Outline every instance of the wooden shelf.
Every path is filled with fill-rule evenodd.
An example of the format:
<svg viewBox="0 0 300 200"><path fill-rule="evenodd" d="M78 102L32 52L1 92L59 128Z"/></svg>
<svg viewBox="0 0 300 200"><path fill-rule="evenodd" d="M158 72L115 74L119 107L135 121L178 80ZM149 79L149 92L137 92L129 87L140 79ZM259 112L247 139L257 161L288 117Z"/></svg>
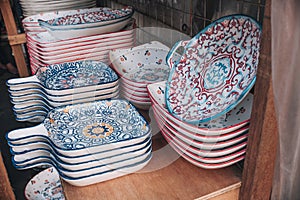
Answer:
<svg viewBox="0 0 300 200"><path fill-rule="evenodd" d="M240 168L235 165L221 169L211 170L202 169L193 165L182 158L172 149L160 135L156 135L153 139L153 157L150 162L145 168L138 172L111 180L104 182L82 187L73 186L63 181L63 186L66 198L72 200L78 200L83 198L87 200L98 199L122 199L138 200L143 199L176 199L187 200L200 198L205 196L210 198L236 189L238 190L241 184L241 177L242 173Z"/></svg>

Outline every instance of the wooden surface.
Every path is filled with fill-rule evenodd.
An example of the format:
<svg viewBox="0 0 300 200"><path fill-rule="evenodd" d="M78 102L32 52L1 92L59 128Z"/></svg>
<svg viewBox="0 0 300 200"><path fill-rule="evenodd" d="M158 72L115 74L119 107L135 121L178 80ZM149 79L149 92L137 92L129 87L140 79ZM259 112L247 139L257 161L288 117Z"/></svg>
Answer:
<svg viewBox="0 0 300 200"><path fill-rule="evenodd" d="M271 0L267 0L266 3L265 14L263 26L263 31L258 71L256 85L254 92L254 99L249 132L247 150L242 179L242 183L240 195L240 200L254 199L252 200L263 199L269 200L272 187L277 144L278 142L278 134L273 95L271 65L271 27L270 8Z"/></svg>
<svg viewBox="0 0 300 200"><path fill-rule="evenodd" d="M8 175L4 164L3 161L1 151L0 153L0 200L14 200L15 198L15 196L9 181Z"/></svg>
<svg viewBox="0 0 300 200"><path fill-rule="evenodd" d="M150 162L145 168L138 172L101 183L83 187L75 187L63 181L63 186L66 198L70 200L84 199L88 200L95 199L128 199L132 200L149 199L166 199L170 200L174 199L178 199L182 200L187 199L195 199L235 184L240 184L241 178L241 171L237 166L233 166L222 169L214 170L207 170L196 167L178 156L178 155L174 150L169 147L163 138L156 135L155 139L153 141L153 157Z"/></svg>
<svg viewBox="0 0 300 200"><path fill-rule="evenodd" d="M4 22L8 36L9 41L15 60L15 61L19 74L20 77L24 77L29 76L29 71L26 63L22 46L22 42L26 42L25 35L23 34L18 34L18 32L12 11L10 5L10 1L8 0L0 0L0 7L1 13L3 17Z"/></svg>

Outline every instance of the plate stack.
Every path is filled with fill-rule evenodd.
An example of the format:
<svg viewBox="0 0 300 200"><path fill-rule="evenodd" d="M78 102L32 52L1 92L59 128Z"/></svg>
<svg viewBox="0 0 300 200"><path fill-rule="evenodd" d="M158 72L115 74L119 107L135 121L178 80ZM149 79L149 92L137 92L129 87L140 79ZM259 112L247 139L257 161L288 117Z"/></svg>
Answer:
<svg viewBox="0 0 300 200"><path fill-rule="evenodd" d="M20 0L19 2L21 6L23 13L24 16L28 16L40 13L41 12L46 12L63 10L80 9L87 8L91 8L96 6L96 1L94 0L82 0L78 1L68 0L54 0L50 1L44 0Z"/></svg>
<svg viewBox="0 0 300 200"><path fill-rule="evenodd" d="M54 166L62 179L71 184L77 186L84 186L108 180L135 172L141 169L151 160L152 154L151 131L148 124L135 108L126 100L117 99L113 100L104 100L56 108L50 111L43 123L33 127L14 130L8 133L6 137L13 156L12 160L15 167L21 170L41 166Z"/></svg>
<svg viewBox="0 0 300 200"><path fill-rule="evenodd" d="M42 122L50 109L66 105L105 99L115 98L118 97L119 91L119 82L117 74L107 65L98 61L77 61L79 62L74 62L50 65L46 67L42 67L37 71L36 75L24 78L19 78L9 79L7 83L11 101L13 105L13 110L17 120L20 121Z"/></svg>
<svg viewBox="0 0 300 200"><path fill-rule="evenodd" d="M165 80L167 80L170 70L165 60L165 56L166 57L170 49L162 43L155 41L137 46L132 48L126 49L117 49L109 51L109 57L111 66L118 74L120 78L121 82L122 91L121 95L125 98L131 102L137 107L141 109L147 109L151 106L151 102L148 93L147 89L147 85L153 83Z"/></svg>
<svg viewBox="0 0 300 200"><path fill-rule="evenodd" d="M135 41L135 29L134 31L135 22L132 17L134 10L130 7L114 10L109 8L96 8L65 11L42 13L25 18L22 22L26 33L27 44L32 73L34 74L39 67L57 63L70 62L81 60L96 60L108 63L108 51L117 48L128 48L133 46Z"/></svg>
<svg viewBox="0 0 300 200"><path fill-rule="evenodd" d="M247 140L247 135L249 127L250 116L252 107L253 95L249 93L247 96L239 105L232 110L216 119L206 122L195 124L189 124L178 119L169 113L166 107L165 98L165 93L166 81L148 85L149 94L151 99L153 112L162 134L169 144L185 159L199 167L209 169L215 169L225 167L231 165L244 159L244 155L246 150Z"/></svg>
<svg viewBox="0 0 300 200"><path fill-rule="evenodd" d="M246 141L252 101L252 95L248 93L255 84L259 53L261 28L257 22L248 16L240 15L231 15L219 19L211 24L190 40L177 42L167 56L167 62L171 69L167 81L149 85L148 88L158 122L164 136L171 146L188 161L200 167L209 169L225 167L244 159ZM180 60L174 57L176 50L182 46L184 50Z"/></svg>

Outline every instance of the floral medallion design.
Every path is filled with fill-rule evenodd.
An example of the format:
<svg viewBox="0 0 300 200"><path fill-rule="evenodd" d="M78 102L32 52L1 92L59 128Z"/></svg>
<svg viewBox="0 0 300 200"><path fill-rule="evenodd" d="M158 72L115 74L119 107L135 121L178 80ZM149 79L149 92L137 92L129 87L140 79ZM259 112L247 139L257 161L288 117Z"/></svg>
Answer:
<svg viewBox="0 0 300 200"><path fill-rule="evenodd" d="M44 125L48 132L48 136L55 146L62 149L80 149L93 146L114 143L135 138L141 137L149 133L150 129L146 121L132 105L126 100L116 99L114 100L105 100L56 108L48 113L47 117L44 121Z"/></svg>
<svg viewBox="0 0 300 200"><path fill-rule="evenodd" d="M59 175L57 171L53 166L42 171L30 180L27 184L25 190L25 195L28 200L39 200L43 199L48 200L64 200L65 198Z"/></svg>
<svg viewBox="0 0 300 200"><path fill-rule="evenodd" d="M47 89L58 90L68 89L96 85L108 83L118 80L118 76L109 66L104 63L95 61L77 61L79 62L74 62L58 64L51 65L46 67L42 67L37 71L36 76Z"/></svg>
<svg viewBox="0 0 300 200"><path fill-rule="evenodd" d="M82 13L77 13L72 15L68 15L61 17L48 20L45 22L52 26L59 26L74 25L92 23L107 21L131 16L133 13L133 8L129 6L121 9L113 9L104 7L102 8L98 8L98 10L91 9L86 9L86 12Z"/></svg>
<svg viewBox="0 0 300 200"><path fill-rule="evenodd" d="M245 96L250 90L255 83L258 61L260 44L261 28L259 24L251 18L243 15L234 15L223 17L209 25L185 45L185 49L181 58L171 70L167 83L166 92L166 104L169 111L173 116L188 123L195 124L210 121L224 114L234 108Z"/></svg>

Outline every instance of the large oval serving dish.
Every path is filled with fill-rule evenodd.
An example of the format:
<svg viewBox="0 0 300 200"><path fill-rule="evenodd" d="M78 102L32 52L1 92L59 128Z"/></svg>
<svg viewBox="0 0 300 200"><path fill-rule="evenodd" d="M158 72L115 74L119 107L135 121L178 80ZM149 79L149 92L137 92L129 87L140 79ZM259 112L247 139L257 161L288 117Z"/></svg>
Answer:
<svg viewBox="0 0 300 200"><path fill-rule="evenodd" d="M167 82L166 93L166 104L169 111L172 115L181 120L191 124L208 121L218 117L224 114L236 106L246 95L255 83L258 61L260 45L261 27L255 20L247 16L241 15L231 15L219 19L214 22L205 28L190 41L181 41L174 45L173 49L169 53L167 57L168 63L172 68ZM184 52L179 61L174 62L173 55L179 46L184 46Z"/></svg>

